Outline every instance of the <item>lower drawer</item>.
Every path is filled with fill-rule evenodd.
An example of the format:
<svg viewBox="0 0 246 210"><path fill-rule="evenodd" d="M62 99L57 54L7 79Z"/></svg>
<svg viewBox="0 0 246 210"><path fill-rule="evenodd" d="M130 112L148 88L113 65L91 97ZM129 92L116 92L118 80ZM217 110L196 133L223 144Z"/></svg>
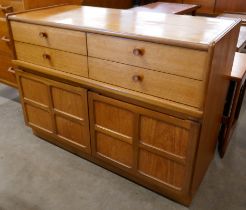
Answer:
<svg viewBox="0 0 246 210"><path fill-rule="evenodd" d="M81 76L88 77L87 57L85 56L80 55L52 49L38 46L19 42L15 42L16 53L17 55L17 59L23 61L50 68Z"/></svg>
<svg viewBox="0 0 246 210"><path fill-rule="evenodd" d="M11 70L11 63L12 57L10 56L5 55L0 53L0 82L1 82L5 83L9 85L16 86L16 81L15 74L12 72L8 70Z"/></svg>
<svg viewBox="0 0 246 210"><path fill-rule="evenodd" d="M103 60L93 58L89 58L89 77L96 80L129 89L169 100L199 108L201 108L203 104L204 86L204 82L196 80L173 75L163 73L145 69Z"/></svg>

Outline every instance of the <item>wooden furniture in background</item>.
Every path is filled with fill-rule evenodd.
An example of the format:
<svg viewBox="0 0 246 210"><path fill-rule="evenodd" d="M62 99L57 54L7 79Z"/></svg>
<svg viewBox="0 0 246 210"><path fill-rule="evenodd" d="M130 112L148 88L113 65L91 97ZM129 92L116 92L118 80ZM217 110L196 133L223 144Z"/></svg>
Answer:
<svg viewBox="0 0 246 210"><path fill-rule="evenodd" d="M169 3L158 2L149 4L143 6L135 7L129 10L135 11L154 12L162 13L181 14L190 14L195 15L196 11L199 7L198 5L185 4L173 3Z"/></svg>
<svg viewBox="0 0 246 210"><path fill-rule="evenodd" d="M229 12L242 13L246 13L246 4L245 0L216 0L215 13Z"/></svg>
<svg viewBox="0 0 246 210"><path fill-rule="evenodd" d="M240 24L238 20L211 19L202 17L168 15L160 22L160 14L154 13L149 16L145 14L131 11L79 6L62 6L57 8L46 9L9 16L15 47L16 58L13 62L17 67L17 75L26 122L33 130L34 134L104 167L171 198L185 205L189 205L203 178L215 151L222 114L234 57Z"/></svg>
<svg viewBox="0 0 246 210"><path fill-rule="evenodd" d="M201 6L199 10L198 8L197 14L198 13L213 14L215 9L216 0L183 0L183 3L190 4L196 4Z"/></svg>
<svg viewBox="0 0 246 210"><path fill-rule="evenodd" d="M246 24L245 26L241 26L239 37L237 47L238 52L245 53L246 53Z"/></svg>
<svg viewBox="0 0 246 210"><path fill-rule="evenodd" d="M128 9L134 6L134 0L84 0L83 3L83 5L90 6L102 7L113 8L124 9Z"/></svg>
<svg viewBox="0 0 246 210"><path fill-rule="evenodd" d="M245 0L157 0L160 2L169 2L191 4L200 5L201 7L198 11L198 13L209 14L217 14L225 12L246 12L246 5ZM143 2L145 3L154 2L146 0Z"/></svg>
<svg viewBox="0 0 246 210"><path fill-rule="evenodd" d="M83 0L0 0L0 82L10 85L14 87L17 87L16 79L12 67L11 61L13 58L11 42L7 23L6 22L6 14L8 13L27 10L36 8L41 7L54 5L66 3L77 4L81 4Z"/></svg>
<svg viewBox="0 0 246 210"><path fill-rule="evenodd" d="M222 126L219 137L219 153L222 158L225 154L230 141L231 136L235 128L236 123L239 117L240 112L243 100L245 94L246 84L246 54L240 53L236 53L232 70L231 75L231 82L227 98L227 103L224 110L224 119L222 125Z"/></svg>
<svg viewBox="0 0 246 210"><path fill-rule="evenodd" d="M246 53L246 13L223 13L218 16L218 18L238 18L242 19L241 27L239 35L239 37L237 45L237 51L241 53Z"/></svg>

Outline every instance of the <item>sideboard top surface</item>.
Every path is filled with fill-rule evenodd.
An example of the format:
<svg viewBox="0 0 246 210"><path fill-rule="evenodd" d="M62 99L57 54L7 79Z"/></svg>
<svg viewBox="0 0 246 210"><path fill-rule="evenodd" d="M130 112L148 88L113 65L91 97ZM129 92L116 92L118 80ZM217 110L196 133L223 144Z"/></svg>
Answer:
<svg viewBox="0 0 246 210"><path fill-rule="evenodd" d="M105 34L130 38L174 45L179 45L206 50L211 45L222 37L227 31L240 22L240 19L231 19L233 20L187 16L183 16L168 14L144 12L137 12L126 10L111 9L94 7L69 5L49 8L16 14L9 16L9 19L23 22L67 28L71 29Z"/></svg>

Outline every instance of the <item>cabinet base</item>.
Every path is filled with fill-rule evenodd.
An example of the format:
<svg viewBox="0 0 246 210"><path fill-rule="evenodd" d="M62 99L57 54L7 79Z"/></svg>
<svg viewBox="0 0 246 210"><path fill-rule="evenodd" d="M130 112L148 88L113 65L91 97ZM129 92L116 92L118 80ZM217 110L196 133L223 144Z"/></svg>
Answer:
<svg viewBox="0 0 246 210"><path fill-rule="evenodd" d="M190 205L192 200L192 196L190 195L177 193L173 191L164 189L157 185L146 180L142 177L137 176L106 163L103 161L95 157L89 155L70 145L65 143L66 142L60 142L56 137L51 134L49 134L44 131L35 128L35 130L33 127L33 132L36 136L57 146L76 155L85 159L117 174L132 181L157 193L169 198L170 199L186 206Z"/></svg>

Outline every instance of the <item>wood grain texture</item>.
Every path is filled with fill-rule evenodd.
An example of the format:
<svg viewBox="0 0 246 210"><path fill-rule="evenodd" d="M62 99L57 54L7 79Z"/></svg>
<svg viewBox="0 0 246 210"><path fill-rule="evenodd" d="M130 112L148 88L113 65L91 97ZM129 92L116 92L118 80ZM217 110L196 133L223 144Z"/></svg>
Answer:
<svg viewBox="0 0 246 210"><path fill-rule="evenodd" d="M131 0L116 0L118 1L112 0L83 0L83 5L90 6L103 7L112 8L123 9L127 9L133 6L133 1Z"/></svg>
<svg viewBox="0 0 246 210"><path fill-rule="evenodd" d="M103 60L93 58L89 58L89 78L99 81L118 86L136 91L150 95L162 98L198 108L202 109L204 97L205 82L199 81L177 76L153 71L146 69L131 66ZM140 77L139 81L134 80L134 76Z"/></svg>
<svg viewBox="0 0 246 210"><path fill-rule="evenodd" d="M217 142L221 121L223 114L223 110L228 89L230 80L229 80L231 73L236 49L235 48L237 41L240 28L239 24L218 42L214 49L213 55L214 59L212 60L211 67L211 72L206 97L207 97L205 105L204 116L197 156L196 159L196 164L193 182L192 187L192 192L194 193L200 184L210 163L214 156L214 153Z"/></svg>
<svg viewBox="0 0 246 210"><path fill-rule="evenodd" d="M6 17L6 13L23 11L27 9L31 9L39 7L49 6L57 4L68 3L77 4L81 4L82 0L81 1L77 0L44 0L46 1L40 0L0 0L0 5L4 7L0 10L0 58L1 63L0 78L0 82L10 85L14 87L17 87L17 85L15 77L12 73L7 71L11 65L8 65L12 62L11 61L13 58L11 42L7 42L2 40L3 37L5 41L6 40L10 39L10 35L8 29L7 30ZM32 30L29 30L27 36L28 38ZM8 67L6 69L6 65L7 63ZM65 41L68 42L68 40Z"/></svg>
<svg viewBox="0 0 246 210"><path fill-rule="evenodd" d="M11 72L7 71L10 69L12 65L11 61L12 57L8 55L6 55L0 52L0 82L2 82L6 84L11 85L11 86L16 87L16 80L15 75Z"/></svg>
<svg viewBox="0 0 246 210"><path fill-rule="evenodd" d="M87 55L86 39L85 34L86 33L80 32L67 30L49 27L40 26L31 24L28 24L16 22L12 22L11 25L12 29L13 37L15 41L23 42L27 43L46 47L74 53L83 55ZM45 35L47 37L43 37L42 38L41 33Z"/></svg>
<svg viewBox="0 0 246 210"><path fill-rule="evenodd" d="M43 110L31 105L27 104L25 104L25 109L26 115L29 125L43 130L48 132L51 133L53 129L52 124L52 120L50 115L48 111Z"/></svg>
<svg viewBox="0 0 246 210"><path fill-rule="evenodd" d="M88 78L82 77L59 71L53 69L40 66L18 60L14 60L13 63L20 67L25 68L25 71L31 73L44 74L48 77L54 77L66 83L79 85L80 86L85 87L96 92L105 94L111 97L121 99L123 98L127 102L136 104L140 106L144 106L149 108L163 113L170 114L186 119L191 119L195 120L202 119L203 114L203 110L200 110L196 108L182 104L148 95L138 92L119 87L101 82Z"/></svg>
<svg viewBox="0 0 246 210"><path fill-rule="evenodd" d="M9 16L9 20L14 20L22 22L51 26L76 30L117 36L148 41L198 49L208 50L208 45L213 43L219 37L236 24L234 20L228 20L200 17L184 16L180 16L168 14L152 13L136 13L131 11L81 6L64 6L23 13ZM176 32L182 30L182 34ZM195 30L190 30L191 27Z"/></svg>
<svg viewBox="0 0 246 210"><path fill-rule="evenodd" d="M66 52L52 49L33 45L19 42L15 42L15 46L17 57L20 60L36 64L38 65L47 67L52 68L73 74L81 76L88 77L87 57L85 56L80 55ZM44 55L49 57L45 58L44 59Z"/></svg>
<svg viewBox="0 0 246 210"><path fill-rule="evenodd" d="M131 137L133 136L133 129L134 117L133 113L127 110L124 110L119 108L115 106L115 107L102 102L95 101L94 105L95 113L95 123L98 125L124 135ZM128 125L130 126L125 126Z"/></svg>
<svg viewBox="0 0 246 210"><path fill-rule="evenodd" d="M198 5L186 4L179 4L182 3L182 0L178 0L174 1L167 1L172 3L166 3L158 1L159 2L152 3L145 5L137 7L135 7L131 9L132 11L143 12L152 12L176 14L191 14L195 12L199 7Z"/></svg>
<svg viewBox="0 0 246 210"><path fill-rule="evenodd" d="M245 12L246 10L246 5L244 0L176 0L178 1L172 0L160 0L163 2L175 2L191 4L196 4L201 6L201 7L198 11L198 13L210 14L226 12Z"/></svg>
<svg viewBox="0 0 246 210"><path fill-rule="evenodd" d="M6 60L3 62L1 61L0 82L10 85L14 87L17 87L17 85L15 77L12 73L7 71L6 64L10 64L12 59L13 59L11 42L7 42L5 41L10 39L10 35L8 29L7 30L6 17L6 13L23 11L27 9L31 9L39 7L49 6L57 4L69 3L75 4L73 3L80 4L81 4L82 0L44 0L46 1L40 0L0 0L0 4L2 7L2 9L0 9L0 48L1 60L4 58ZM29 28L28 32L27 37L30 37L30 33L34 32ZM67 41L63 43L65 43L69 40L65 40ZM3 40L1 39L4 38Z"/></svg>
<svg viewBox="0 0 246 210"><path fill-rule="evenodd" d="M97 155L102 158L107 160L108 161L114 162L128 168L132 167L133 161L133 150L132 145L119 140L119 139L111 137L99 132L98 132L94 135L96 135L96 147Z"/></svg>
<svg viewBox="0 0 246 210"><path fill-rule="evenodd" d="M25 109L26 105L33 107L29 111L33 124L29 119L26 111L26 121L36 133L48 139L53 139L56 143L86 156L91 160L115 169L120 173L141 181L146 186L183 203L189 204L204 175L213 155L215 147L229 80L239 27L239 20L212 19L202 17L192 18L185 16L177 16L136 12L99 8L72 6L58 7L18 14L10 16L10 20L24 23L57 28L61 30L85 33L89 47L88 56L51 48L16 41L17 50L17 60L13 62L23 71L17 71L22 103ZM33 94L29 94L29 98L24 96L22 77L28 78L47 87L48 104ZM81 57L89 60L89 64L86 68L88 78L74 74L72 65L81 66ZM64 70L59 70L53 65L43 65L41 59L52 61L54 56ZM71 63L74 55L78 56L79 62ZM48 122L42 121L40 117L35 118L36 115L45 117ZM24 53L25 59L18 59ZM157 60L155 54L162 54ZM39 55L34 53L40 49ZM131 60L130 54L135 58ZM71 36L65 31L66 36ZM73 56L68 59L68 54ZM183 53L178 54L181 49ZM88 120L88 109L90 113Z"/></svg>
<svg viewBox="0 0 246 210"><path fill-rule="evenodd" d="M216 13L227 12L240 12L245 13L246 9L246 7L245 0L217 0L216 3L216 7L215 9Z"/></svg>
<svg viewBox="0 0 246 210"><path fill-rule="evenodd" d="M241 50L245 52L246 50L241 48L245 47L246 39L246 26L241 26L241 27L238 40L237 45L237 47L239 51Z"/></svg>
<svg viewBox="0 0 246 210"><path fill-rule="evenodd" d="M188 151L187 151L189 143L189 134L187 129L170 124L164 122L160 120L156 120L145 116L141 116L140 121L140 142L141 144L145 144L159 149L160 151L164 151L178 156L184 159L186 155Z"/></svg>
<svg viewBox="0 0 246 210"><path fill-rule="evenodd" d="M5 19L4 18L0 18L0 53L6 55L11 56L12 54L11 48L11 44L9 34L7 23Z"/></svg>
<svg viewBox="0 0 246 210"><path fill-rule="evenodd" d="M21 77L20 79L22 86L22 91L23 99L27 99L43 105L47 107L49 106L48 87L44 84L35 80L29 79L30 78Z"/></svg>
<svg viewBox="0 0 246 210"><path fill-rule="evenodd" d="M150 177L150 178L162 183L170 185L177 190L181 190L184 184L185 171L185 167L174 162L157 155L144 150L140 150L139 159L139 172L146 176Z"/></svg>
<svg viewBox="0 0 246 210"><path fill-rule="evenodd" d="M196 12L201 13L213 14L214 12L216 0L183 0L183 3L192 4L196 4L201 6L201 8Z"/></svg>
<svg viewBox="0 0 246 210"><path fill-rule="evenodd" d="M40 129L47 132L51 135L57 136L60 140L65 142L73 147L78 148L87 153L90 153L89 121L88 118L87 91L84 89L74 87L50 80L44 79L44 80L37 76L30 75L17 72L17 76L23 109L26 123L34 129ZM73 104L70 102L74 99ZM39 94L41 90L42 94Z"/></svg>
<svg viewBox="0 0 246 210"><path fill-rule="evenodd" d="M243 84L244 82L244 81L246 74L246 54L242 53L236 53L235 56L233 64L232 73L231 71L231 76L233 80L237 80L242 81Z"/></svg>
<svg viewBox="0 0 246 210"><path fill-rule="evenodd" d="M230 140L231 142L231 137L236 126L237 122L241 109L242 101L244 97L245 92L246 70L246 54L240 53L236 53L231 74L231 84L235 84L234 85L233 93L231 94L231 98L229 98L230 103L229 107L230 111L225 117L227 117L228 121L224 123L220 131L218 150L221 157L224 157L229 146ZM230 93L228 90L228 94Z"/></svg>
<svg viewBox="0 0 246 210"><path fill-rule="evenodd" d="M52 87L51 90L52 97L53 101L53 105L55 110L61 112L66 113L76 118L81 119L87 114L83 112L85 111L84 110L88 109L86 108L83 99L79 93L75 93L61 88L56 87Z"/></svg>
<svg viewBox="0 0 246 210"><path fill-rule="evenodd" d="M13 12L24 10L24 5L22 0L1 0L0 3L2 5L6 7L9 7L10 6L12 11L15 11Z"/></svg>
<svg viewBox="0 0 246 210"><path fill-rule="evenodd" d="M143 177L166 187L170 190L175 190L184 193L189 189L191 173L187 170L192 166L197 139L197 133L199 126L195 128L191 121L183 120L158 113L139 107L115 100L93 93L89 93L89 103L92 147L93 155L105 161L136 175ZM98 129L98 126L106 128L111 131L106 132ZM108 111L103 111L102 107L106 107ZM126 134L132 139L126 139ZM132 116L130 121L128 116ZM121 136L124 134L124 138ZM125 129L129 130L126 132Z"/></svg>
<svg viewBox="0 0 246 210"><path fill-rule="evenodd" d="M158 71L177 75L192 78L199 80L203 80L206 74L206 70L207 52L176 47L151 43L119 38L110 36L106 36L94 34L87 34L88 40L88 56L109 60L140 67L157 70ZM140 50L141 55L134 55L134 49Z"/></svg>
<svg viewBox="0 0 246 210"><path fill-rule="evenodd" d="M57 128L57 134L59 137L64 139L74 144L76 144L80 147L81 147L85 148L89 146L88 141L88 137L86 131L80 124L75 122L71 120L58 115L56 115L55 118L55 120Z"/></svg>
<svg viewBox="0 0 246 210"><path fill-rule="evenodd" d="M25 9L29 9L38 8L49 6L62 4L66 3L67 4L76 4L80 5L83 1L84 0L44 0L46 1L40 0L23 0L23 2Z"/></svg>

